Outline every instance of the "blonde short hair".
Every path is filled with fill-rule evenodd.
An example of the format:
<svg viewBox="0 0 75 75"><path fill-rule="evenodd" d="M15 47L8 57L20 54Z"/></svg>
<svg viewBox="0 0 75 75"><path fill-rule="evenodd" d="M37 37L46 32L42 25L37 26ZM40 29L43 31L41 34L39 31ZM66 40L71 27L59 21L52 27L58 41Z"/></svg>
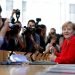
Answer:
<svg viewBox="0 0 75 75"><path fill-rule="evenodd" d="M74 31L75 29L75 24L70 21L67 21L69 22L65 22L62 26L62 30L63 29L66 27L71 26Z"/></svg>

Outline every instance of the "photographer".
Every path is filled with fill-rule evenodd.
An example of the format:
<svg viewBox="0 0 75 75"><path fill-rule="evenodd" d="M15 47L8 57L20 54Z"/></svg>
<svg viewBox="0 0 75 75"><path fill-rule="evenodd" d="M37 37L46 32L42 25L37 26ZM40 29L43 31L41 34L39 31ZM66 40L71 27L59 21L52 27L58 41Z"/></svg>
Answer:
<svg viewBox="0 0 75 75"><path fill-rule="evenodd" d="M5 49L5 50L11 50L11 51L23 51L25 47L24 47L23 42L21 41L21 38L20 39L19 33L21 29L21 24L20 21L18 21L18 19L17 19L17 21L15 22L15 20L13 16L15 14L17 15L16 12L13 10L12 15L11 15L11 22L9 24L10 31L7 31L6 35L5 34L4 43L2 45L1 49ZM14 21L12 19L14 19ZM16 17L17 18L17 17ZM18 18L19 18L19 17Z"/></svg>
<svg viewBox="0 0 75 75"><path fill-rule="evenodd" d="M35 32L35 21L31 19L31 20L28 21L27 28L28 28L26 32L25 33L26 45L27 52L35 53L37 49L38 51L40 44L40 39L39 35Z"/></svg>
<svg viewBox="0 0 75 75"><path fill-rule="evenodd" d="M15 46L14 46L15 47L14 49L16 50L24 51L25 47L23 41L21 40L21 38L19 34L21 30L21 22L19 21L19 17L20 17L20 10L19 9L16 9L17 10L13 9L12 14L11 14L11 22L14 25L11 27L12 30L11 32L12 34L11 36L12 36L12 38L15 41ZM16 23L14 18L13 15L15 15L17 20ZM12 35L13 35L13 36Z"/></svg>
<svg viewBox="0 0 75 75"><path fill-rule="evenodd" d="M47 38L47 43L46 44L50 43L52 38L56 36L57 37L56 42L56 44L60 44L59 43L60 34L58 34L56 33L56 29L55 28L51 28L49 34Z"/></svg>
<svg viewBox="0 0 75 75"><path fill-rule="evenodd" d="M32 19L28 21L27 27L24 27L22 35L23 37L24 42L25 40L26 50L27 54L26 54L29 58L33 58L35 61L35 58L34 58L39 51L40 47L40 36L36 33L36 29L35 25L36 25L35 21Z"/></svg>

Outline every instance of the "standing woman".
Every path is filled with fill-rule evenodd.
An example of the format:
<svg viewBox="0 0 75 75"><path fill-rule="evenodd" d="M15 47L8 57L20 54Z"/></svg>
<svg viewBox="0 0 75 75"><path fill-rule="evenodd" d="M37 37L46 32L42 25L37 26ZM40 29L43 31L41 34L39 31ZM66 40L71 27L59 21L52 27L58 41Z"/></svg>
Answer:
<svg viewBox="0 0 75 75"><path fill-rule="evenodd" d="M74 33L75 31L75 27L74 23L70 22L67 22L63 24L62 29L62 33L65 39L64 40L62 45L61 52L58 57L54 55L55 54L50 55L50 60L53 61L54 61L60 64L75 64L75 37Z"/></svg>

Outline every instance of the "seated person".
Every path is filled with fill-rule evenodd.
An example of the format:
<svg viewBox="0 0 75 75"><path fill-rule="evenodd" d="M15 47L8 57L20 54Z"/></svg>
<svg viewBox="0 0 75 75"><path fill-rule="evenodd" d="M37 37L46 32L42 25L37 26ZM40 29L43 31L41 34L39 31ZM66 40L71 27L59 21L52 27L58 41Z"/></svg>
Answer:
<svg viewBox="0 0 75 75"><path fill-rule="evenodd" d="M64 40L62 45L61 52L59 55L59 56L56 57L54 54L50 55L50 60L53 61L54 61L60 64L75 64L75 39L74 30L75 26L74 23L70 22L67 22L63 24L62 29L62 33L64 37Z"/></svg>

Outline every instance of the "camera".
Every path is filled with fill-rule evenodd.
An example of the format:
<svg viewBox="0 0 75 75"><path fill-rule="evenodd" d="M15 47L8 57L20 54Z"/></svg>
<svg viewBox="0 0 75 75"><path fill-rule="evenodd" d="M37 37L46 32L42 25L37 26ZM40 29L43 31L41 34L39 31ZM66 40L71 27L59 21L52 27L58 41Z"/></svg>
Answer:
<svg viewBox="0 0 75 75"><path fill-rule="evenodd" d="M41 18L36 18L36 21L39 22L41 21Z"/></svg>
<svg viewBox="0 0 75 75"><path fill-rule="evenodd" d="M14 23L10 22L9 21L9 26L10 28L15 25ZM3 28L6 18L2 18L3 25L2 26Z"/></svg>
<svg viewBox="0 0 75 75"><path fill-rule="evenodd" d="M23 32L22 35L30 35L35 33L36 29L37 28L33 27L32 28L24 26L23 28Z"/></svg>
<svg viewBox="0 0 75 75"><path fill-rule="evenodd" d="M18 29L20 29L19 25L16 25L16 23L20 23L19 19L20 15L20 10L19 9L15 9L15 12L17 21L15 22L14 16L11 20L9 26L11 29L9 32L9 35L13 36L17 34L18 33Z"/></svg>
<svg viewBox="0 0 75 75"><path fill-rule="evenodd" d="M15 10L17 20L17 22L20 16L20 10L18 9Z"/></svg>
<svg viewBox="0 0 75 75"><path fill-rule="evenodd" d="M16 16L17 22L19 22L20 12L20 10L18 9L14 9ZM10 22L13 24L15 24L15 19L16 18L12 17Z"/></svg>
<svg viewBox="0 0 75 75"><path fill-rule="evenodd" d="M36 18L36 28L38 26L40 21L41 21L41 18Z"/></svg>
<svg viewBox="0 0 75 75"><path fill-rule="evenodd" d="M13 36L14 36L18 33L18 29L20 29L20 26L15 24L17 23L18 23L20 22L18 21L15 23L14 21L14 23L10 22L9 25L10 31L7 31L6 36L10 36L8 35ZM1 28L3 27L5 22L6 18L2 18L2 20L3 24Z"/></svg>
<svg viewBox="0 0 75 75"><path fill-rule="evenodd" d="M24 26L23 28L23 32L22 35L30 35L35 33L39 33L40 31L40 27L39 23L41 20L41 18L36 18L35 27L32 27L32 28Z"/></svg>
<svg viewBox="0 0 75 75"><path fill-rule="evenodd" d="M20 10L18 9L14 9L14 12L16 16L17 22L19 21L20 14ZM15 24L15 19L12 15L11 22L13 24Z"/></svg>

